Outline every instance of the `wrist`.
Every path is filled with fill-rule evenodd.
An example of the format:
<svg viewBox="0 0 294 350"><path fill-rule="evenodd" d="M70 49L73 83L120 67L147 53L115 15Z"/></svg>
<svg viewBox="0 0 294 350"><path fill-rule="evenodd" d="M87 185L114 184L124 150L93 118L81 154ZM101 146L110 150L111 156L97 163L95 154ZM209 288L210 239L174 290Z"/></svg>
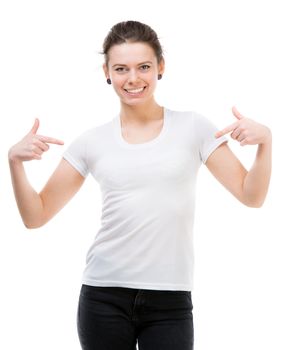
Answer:
<svg viewBox="0 0 294 350"><path fill-rule="evenodd" d="M270 144L271 144L272 140L272 135L271 131L268 127L264 127L266 128L266 131L263 139L261 143L259 144L265 144L263 145Z"/></svg>
<svg viewBox="0 0 294 350"><path fill-rule="evenodd" d="M14 164L21 163L23 162L17 157L16 156L13 151L13 148L10 148L8 152L8 159L10 164Z"/></svg>

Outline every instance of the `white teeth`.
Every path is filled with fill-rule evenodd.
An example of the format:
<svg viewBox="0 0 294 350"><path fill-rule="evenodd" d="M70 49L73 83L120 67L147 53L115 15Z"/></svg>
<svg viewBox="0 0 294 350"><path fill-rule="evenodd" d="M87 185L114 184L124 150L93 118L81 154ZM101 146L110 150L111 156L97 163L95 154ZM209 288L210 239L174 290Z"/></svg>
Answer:
<svg viewBox="0 0 294 350"><path fill-rule="evenodd" d="M132 93L139 93L143 91L144 90L144 86L143 88L133 89L132 90L130 89L128 90L126 89L127 92Z"/></svg>

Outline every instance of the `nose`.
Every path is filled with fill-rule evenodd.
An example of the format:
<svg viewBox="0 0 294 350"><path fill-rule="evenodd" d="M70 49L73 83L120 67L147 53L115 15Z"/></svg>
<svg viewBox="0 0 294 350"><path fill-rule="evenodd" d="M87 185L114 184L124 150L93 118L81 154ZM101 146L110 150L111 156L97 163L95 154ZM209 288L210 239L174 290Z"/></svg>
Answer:
<svg viewBox="0 0 294 350"><path fill-rule="evenodd" d="M136 69L131 69L129 72L128 78L128 82L131 84L137 82L138 78L138 73Z"/></svg>

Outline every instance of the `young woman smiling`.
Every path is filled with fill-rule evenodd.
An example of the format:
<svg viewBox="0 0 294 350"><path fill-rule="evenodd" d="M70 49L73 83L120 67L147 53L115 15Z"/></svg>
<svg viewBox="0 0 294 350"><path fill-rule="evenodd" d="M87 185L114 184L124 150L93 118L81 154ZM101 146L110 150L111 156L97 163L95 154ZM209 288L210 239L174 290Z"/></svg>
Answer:
<svg viewBox="0 0 294 350"><path fill-rule="evenodd" d="M165 64L161 46L154 30L147 25L136 21L125 21L113 26L104 41L103 50L105 61L103 67L107 83L112 86L120 100L120 112L111 121L83 133L66 149L58 166L40 193L36 192L30 184L24 171L23 162L41 158L42 154L49 149L49 144L62 145L62 141L38 134L39 120L37 119L29 133L8 151L12 181L19 210L24 223L29 228L36 228L45 224L68 202L81 187L89 173L97 180L101 188L103 202L102 207L101 226L87 254L87 261L83 276L77 315L78 332L81 345L84 350L135 350L137 342L140 350L193 350L194 338L192 302L194 256L193 243L195 188L197 173L201 164L205 164L218 181L240 201L250 207L260 207L264 202L269 185L271 169L271 133L269 128L243 116L233 107L234 122L220 131L205 117L193 111L176 111L160 105L156 102L154 95L158 81L163 77ZM229 148L225 134L230 134L231 138L243 145L257 145L258 149L253 166L248 172Z"/></svg>

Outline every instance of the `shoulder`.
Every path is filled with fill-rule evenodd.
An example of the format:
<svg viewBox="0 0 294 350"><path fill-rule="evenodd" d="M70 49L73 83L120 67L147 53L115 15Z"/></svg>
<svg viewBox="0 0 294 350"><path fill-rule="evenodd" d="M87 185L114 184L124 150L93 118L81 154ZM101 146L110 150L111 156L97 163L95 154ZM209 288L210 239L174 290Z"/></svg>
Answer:
<svg viewBox="0 0 294 350"><path fill-rule="evenodd" d="M194 116L196 113L195 111L189 110L178 110L167 108L165 108L166 112L171 116L174 118L184 118L188 119L189 118L193 118L193 114Z"/></svg>
<svg viewBox="0 0 294 350"><path fill-rule="evenodd" d="M206 117L202 114L197 111L193 110L175 110L166 108L167 111L171 117L175 122L176 123L183 124L183 123L187 124L192 127L196 127L199 129L202 125L204 128L206 124L207 127L207 124L211 124L211 121Z"/></svg>
<svg viewBox="0 0 294 350"><path fill-rule="evenodd" d="M87 129L75 137L74 141L76 142L87 143L91 142L96 141L96 142L102 139L107 139L112 131L113 118L112 120L97 126L90 128Z"/></svg>
<svg viewBox="0 0 294 350"><path fill-rule="evenodd" d="M166 108L166 112L173 125L178 129L186 128L191 129L194 123L195 116L196 114L194 111L190 110L178 110Z"/></svg>
<svg viewBox="0 0 294 350"><path fill-rule="evenodd" d="M168 113L174 117L179 117L195 119L207 119L203 114L195 110L177 110L165 107L165 109Z"/></svg>

